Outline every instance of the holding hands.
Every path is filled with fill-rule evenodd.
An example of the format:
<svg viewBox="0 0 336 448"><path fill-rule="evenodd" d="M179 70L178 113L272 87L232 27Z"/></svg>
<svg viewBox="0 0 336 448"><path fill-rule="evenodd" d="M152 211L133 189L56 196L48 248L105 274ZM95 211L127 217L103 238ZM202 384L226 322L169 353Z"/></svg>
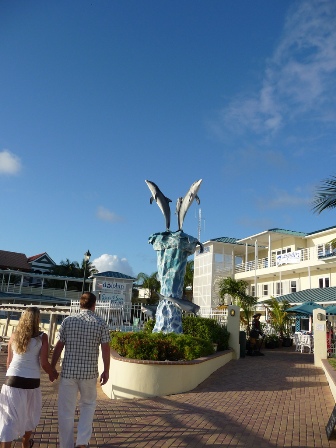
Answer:
<svg viewBox="0 0 336 448"><path fill-rule="evenodd" d="M57 369L53 369L53 371L49 372L49 379L52 383L53 382L58 378L59 374L56 370Z"/></svg>

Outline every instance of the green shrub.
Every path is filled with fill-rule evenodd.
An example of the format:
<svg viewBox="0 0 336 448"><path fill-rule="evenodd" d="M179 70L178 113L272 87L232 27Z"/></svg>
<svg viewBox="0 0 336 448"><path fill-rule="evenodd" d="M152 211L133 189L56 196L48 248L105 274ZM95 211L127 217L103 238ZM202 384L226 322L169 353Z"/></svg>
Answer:
<svg viewBox="0 0 336 448"><path fill-rule="evenodd" d="M208 340L214 343L218 344L218 350L221 351L229 349L229 338L230 334L225 326L221 326L215 319L206 318L189 316L186 316L182 318L183 333L186 334Z"/></svg>
<svg viewBox="0 0 336 448"><path fill-rule="evenodd" d="M214 343L219 344L217 350L221 351L229 349L229 338L230 334L225 326L221 326L215 319L204 318L200 317L186 316L182 318L182 325L184 334L199 338L208 340ZM155 324L155 320L151 319L144 324L143 331L147 333L152 333Z"/></svg>
<svg viewBox="0 0 336 448"><path fill-rule="evenodd" d="M152 319L145 322L142 332L130 333L112 332L111 347L115 350L122 356L134 359L151 360L191 360L214 353L213 344L217 344L217 350L221 351L229 349L229 333L226 328L218 324L216 320L207 318L186 316L182 318L183 334L179 335L172 333L167 334L159 333L152 333L156 321Z"/></svg>
<svg viewBox="0 0 336 448"><path fill-rule="evenodd" d="M200 338L196 338L186 334L179 334L171 333L167 334L159 333L140 332L134 333L112 332L110 346L118 352L121 356L134 359L163 361L168 360L172 361L183 360L192 360L200 357L207 356L214 353L213 345L209 340L205 340Z"/></svg>

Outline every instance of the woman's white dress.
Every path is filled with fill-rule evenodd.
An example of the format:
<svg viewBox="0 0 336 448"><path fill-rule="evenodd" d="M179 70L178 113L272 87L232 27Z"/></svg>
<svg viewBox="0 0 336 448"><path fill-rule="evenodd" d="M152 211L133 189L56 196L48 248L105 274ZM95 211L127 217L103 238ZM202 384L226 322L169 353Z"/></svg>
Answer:
<svg viewBox="0 0 336 448"><path fill-rule="evenodd" d="M0 395L0 442L7 442L12 441L23 436L26 431L33 431L38 424L41 416L42 400L41 391L40 387L32 389L24 389L10 386L3 384ZM40 361L39 357L42 344L42 334L31 339L28 345L26 352L22 354L17 354L13 346L13 359L6 373L6 377L17 376L27 378L40 379Z"/></svg>

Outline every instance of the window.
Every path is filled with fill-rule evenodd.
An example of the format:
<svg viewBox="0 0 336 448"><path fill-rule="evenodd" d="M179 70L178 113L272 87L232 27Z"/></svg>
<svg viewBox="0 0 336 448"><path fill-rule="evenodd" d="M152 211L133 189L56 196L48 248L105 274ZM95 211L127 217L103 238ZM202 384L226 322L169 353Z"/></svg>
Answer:
<svg viewBox="0 0 336 448"><path fill-rule="evenodd" d="M268 284L264 284L263 287L263 296L268 296Z"/></svg>
<svg viewBox="0 0 336 448"><path fill-rule="evenodd" d="M326 288L330 286L329 279L329 277L325 277L327 278L319 278L319 288Z"/></svg>
<svg viewBox="0 0 336 448"><path fill-rule="evenodd" d="M272 254L275 255L279 255L291 252L291 247L287 247L289 248L280 249L275 251L272 251Z"/></svg>
<svg viewBox="0 0 336 448"><path fill-rule="evenodd" d="M282 295L283 291L282 284L282 282L277 282L276 285L276 294L278 295Z"/></svg>
<svg viewBox="0 0 336 448"><path fill-rule="evenodd" d="M255 285L252 285L251 288L251 294L254 298L255 296Z"/></svg>
<svg viewBox="0 0 336 448"><path fill-rule="evenodd" d="M291 293L293 293L297 291L297 285L296 280L292 280L291 282L290 280L290 289Z"/></svg>

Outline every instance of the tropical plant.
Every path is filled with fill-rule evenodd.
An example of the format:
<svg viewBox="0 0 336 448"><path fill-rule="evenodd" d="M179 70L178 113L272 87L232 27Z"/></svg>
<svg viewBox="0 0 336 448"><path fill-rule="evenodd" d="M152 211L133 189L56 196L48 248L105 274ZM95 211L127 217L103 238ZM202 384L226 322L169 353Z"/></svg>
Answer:
<svg viewBox="0 0 336 448"><path fill-rule="evenodd" d="M334 208L336 207L336 177L334 176L324 180L321 185L317 190L313 203L314 204L313 209L314 212L320 213L324 210Z"/></svg>
<svg viewBox="0 0 336 448"><path fill-rule="evenodd" d="M280 302L275 298L271 297L272 298L264 302L268 306L271 324L275 331L279 334L281 338L290 336L290 327L292 319L288 312L286 312L290 305L288 301L284 301Z"/></svg>
<svg viewBox="0 0 336 448"><path fill-rule="evenodd" d="M159 301L158 300L158 296L157 295L160 291L160 283L158 279L157 278L157 272L152 273L150 276L142 272L138 274L137 279L137 283L138 287L144 288L148 290L149 292L148 303L155 302Z"/></svg>
<svg viewBox="0 0 336 448"><path fill-rule="evenodd" d="M258 298L247 294L248 283L243 280L236 280L230 277L220 279L218 284L219 288L219 293L220 297L224 300L224 296L227 294L231 296L236 304L242 309L243 313L242 319L246 327L246 330L249 335L250 327L250 321L252 317L255 307L258 302Z"/></svg>
<svg viewBox="0 0 336 448"><path fill-rule="evenodd" d="M323 211L327 209L331 209L336 207L336 176L331 176L333 177L323 180L321 186L317 189L315 197L313 201L314 206L313 207L313 211L319 214ZM329 241L334 249L336 245L336 239Z"/></svg>
<svg viewBox="0 0 336 448"><path fill-rule="evenodd" d="M76 261L72 261L72 262L68 259L64 260L61 260L60 264L53 267L51 273L53 275L57 276L78 278L83 279L84 277L84 271L85 273L85 278L87 278L94 274L98 272L94 265L90 262L87 262L83 260L81 265ZM48 279L47 281L48 287L55 288L60 288L59 280L55 279ZM82 289L82 284L78 282L71 282L71 289L80 290ZM68 281L68 289L70 289L70 281Z"/></svg>
<svg viewBox="0 0 336 448"><path fill-rule="evenodd" d="M191 260L187 262L186 266L186 270L184 280L183 293L184 297L187 293L187 287L191 292L191 296L192 294L193 281L194 273L194 262L195 261Z"/></svg>

